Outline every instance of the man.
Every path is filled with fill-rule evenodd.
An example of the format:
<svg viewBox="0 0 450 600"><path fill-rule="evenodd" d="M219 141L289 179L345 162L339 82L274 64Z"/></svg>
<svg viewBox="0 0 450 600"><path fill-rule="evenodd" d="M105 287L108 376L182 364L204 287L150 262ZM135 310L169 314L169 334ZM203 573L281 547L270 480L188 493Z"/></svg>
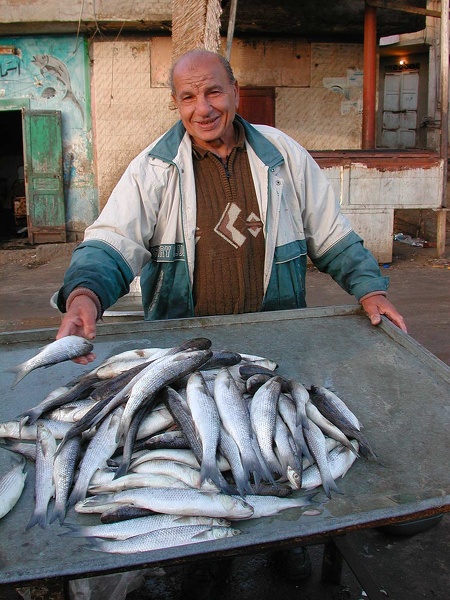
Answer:
<svg viewBox="0 0 450 600"><path fill-rule="evenodd" d="M301 146L279 130L264 126L253 126L236 115L239 99L239 86L227 61L219 55L202 50L194 50L182 56L171 69L172 98L181 116L178 123L131 162L96 222L86 230L85 240L75 251L58 297L58 307L65 313L57 337L76 334L93 340L97 321L102 312L128 291L130 282L141 273L142 300L146 319L160 319L305 307L305 278L308 255L320 270L328 273L347 291L358 299L373 324L378 325L383 314L405 332L405 321L386 297L388 279L382 276L377 263L341 212L329 184L318 166ZM302 548L285 554L281 562L294 577L306 574L309 568L307 555ZM85 365L95 358L93 354L76 360Z"/></svg>

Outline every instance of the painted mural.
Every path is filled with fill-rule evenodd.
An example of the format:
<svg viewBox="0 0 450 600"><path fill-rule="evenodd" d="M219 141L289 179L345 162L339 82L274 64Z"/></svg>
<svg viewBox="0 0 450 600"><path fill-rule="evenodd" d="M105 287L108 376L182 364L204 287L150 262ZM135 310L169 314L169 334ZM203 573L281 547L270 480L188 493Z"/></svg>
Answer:
<svg viewBox="0 0 450 600"><path fill-rule="evenodd" d="M33 110L56 110L61 111L64 164L67 228L76 232L81 231L96 218L98 210L98 204L93 172L92 129L90 114L89 73L87 47L84 39L74 36L19 36L0 39L0 110L7 108L9 103Z"/></svg>

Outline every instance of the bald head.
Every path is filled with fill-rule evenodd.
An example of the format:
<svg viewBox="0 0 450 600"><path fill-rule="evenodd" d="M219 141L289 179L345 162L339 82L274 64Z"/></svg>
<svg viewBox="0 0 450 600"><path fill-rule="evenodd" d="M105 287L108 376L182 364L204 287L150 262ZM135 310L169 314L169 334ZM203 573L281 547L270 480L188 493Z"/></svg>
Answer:
<svg viewBox="0 0 450 600"><path fill-rule="evenodd" d="M175 93L174 84L174 72L180 68L193 68L199 61L206 60L216 61L221 64L226 74L230 84L234 84L236 80L234 76L233 71L229 62L224 56L201 48L197 48L187 52L180 56L172 65L169 75L169 84L173 95Z"/></svg>

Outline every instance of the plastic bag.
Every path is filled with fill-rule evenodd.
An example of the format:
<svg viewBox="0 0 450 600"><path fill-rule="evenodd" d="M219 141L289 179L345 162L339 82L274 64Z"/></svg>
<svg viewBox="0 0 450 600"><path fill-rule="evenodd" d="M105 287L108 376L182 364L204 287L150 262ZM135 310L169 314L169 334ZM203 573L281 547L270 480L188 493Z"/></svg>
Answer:
<svg viewBox="0 0 450 600"><path fill-rule="evenodd" d="M69 583L69 596L70 600L124 600L127 594L140 587L144 582L146 577L150 576L157 570L159 575L162 569L143 569L93 577L82 579L71 580Z"/></svg>

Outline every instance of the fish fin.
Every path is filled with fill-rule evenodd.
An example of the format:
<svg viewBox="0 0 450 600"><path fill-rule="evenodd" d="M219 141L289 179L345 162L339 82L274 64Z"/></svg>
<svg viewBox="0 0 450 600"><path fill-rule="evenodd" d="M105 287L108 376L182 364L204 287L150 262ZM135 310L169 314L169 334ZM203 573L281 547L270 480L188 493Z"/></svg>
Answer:
<svg viewBox="0 0 450 600"><path fill-rule="evenodd" d="M196 539L197 538L201 539L205 537L205 533L212 530L212 526L205 526L205 529L192 536L192 539Z"/></svg>
<svg viewBox="0 0 450 600"><path fill-rule="evenodd" d="M69 530L58 534L59 537L84 537L83 528L83 527L75 524L65 523L64 522L64 526L69 528Z"/></svg>
<svg viewBox="0 0 450 600"><path fill-rule="evenodd" d="M114 475L113 480L115 480L121 477L126 475L128 472L130 464L130 460L126 460L122 460L122 461L118 467Z"/></svg>

